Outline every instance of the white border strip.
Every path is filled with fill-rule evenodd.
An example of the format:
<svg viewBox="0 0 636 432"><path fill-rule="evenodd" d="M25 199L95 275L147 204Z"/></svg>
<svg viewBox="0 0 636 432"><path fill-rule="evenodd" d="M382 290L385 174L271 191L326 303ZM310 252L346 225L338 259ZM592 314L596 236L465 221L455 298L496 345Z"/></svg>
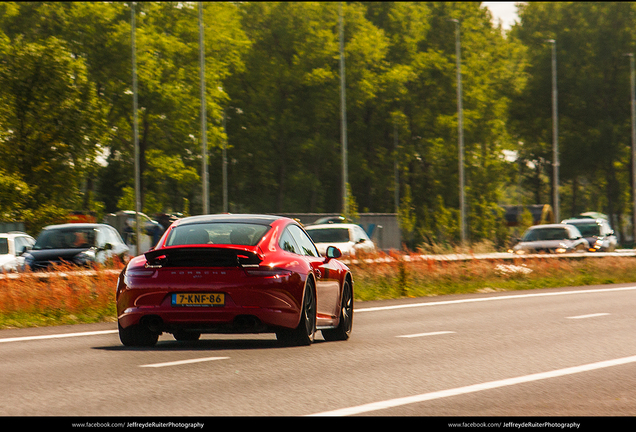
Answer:
<svg viewBox="0 0 636 432"><path fill-rule="evenodd" d="M636 356L632 356L622 358L551 371L484 383L429 393L377 402L346 408L314 414L310 416L346 416L360 414L410 404L423 402L442 398L455 396L508 386L552 378L600 369L604 368L636 362Z"/></svg>
<svg viewBox="0 0 636 432"><path fill-rule="evenodd" d="M477 298L472 298L457 300L453 300L434 302L418 303L406 304L355 309L355 313L370 312L398 309L431 306L480 302L500 300L505 300L536 297L556 296L565 295L596 293L603 293L617 291L621 291L636 290L636 286L627 286L629 287L624 287L600 289L580 290L573 291L551 292L539 293L502 296L496 296Z"/></svg>
<svg viewBox="0 0 636 432"><path fill-rule="evenodd" d="M84 336L88 336L108 334L117 333L119 330L107 330L103 331L98 331L75 333L56 334L48 335L32 336L20 337L8 338L0 339L0 343L37 340L48 339L64 338Z"/></svg>

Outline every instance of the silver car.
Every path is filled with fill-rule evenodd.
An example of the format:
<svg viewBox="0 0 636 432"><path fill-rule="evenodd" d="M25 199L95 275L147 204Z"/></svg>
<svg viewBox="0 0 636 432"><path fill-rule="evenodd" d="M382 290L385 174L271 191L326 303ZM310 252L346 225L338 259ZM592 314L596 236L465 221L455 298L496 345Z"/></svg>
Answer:
<svg viewBox="0 0 636 432"><path fill-rule="evenodd" d="M589 251L595 252L597 251L606 252L610 252L616 249L618 241L608 221L604 219L598 219L583 218L579 219L572 219L564 220L563 223L573 225L577 227L583 236L589 243Z"/></svg>
<svg viewBox="0 0 636 432"><path fill-rule="evenodd" d="M589 250L589 243L574 225L566 224L547 224L532 226L526 231L520 241L513 247L512 252L518 254L545 253L560 253L583 252Z"/></svg>

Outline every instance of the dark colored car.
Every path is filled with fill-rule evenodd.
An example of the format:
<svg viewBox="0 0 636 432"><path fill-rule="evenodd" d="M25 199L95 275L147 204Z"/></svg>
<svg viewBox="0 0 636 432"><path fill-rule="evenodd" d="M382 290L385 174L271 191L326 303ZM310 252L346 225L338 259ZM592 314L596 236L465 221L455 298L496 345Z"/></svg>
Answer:
<svg viewBox="0 0 636 432"><path fill-rule="evenodd" d="M81 266L88 266L94 263L103 263L110 258L116 256L125 258L129 250L119 234L114 228L106 224L90 223L71 223L67 224L55 225L45 227L39 235L31 250L25 253L25 265L32 270L41 270L46 269L56 264L69 264Z"/></svg>
<svg viewBox="0 0 636 432"><path fill-rule="evenodd" d="M313 342L316 331L320 329L325 340L348 340L352 328L353 308L353 282L349 268L338 260L341 251L334 247L329 249L326 257L321 257L312 240L297 222L288 218L264 215L232 215L225 214L189 217L178 220L167 229L154 250L131 259L119 277L116 296L120 340L126 346L153 346L163 332L170 333L178 340L197 340L202 333L274 333L283 344L308 345Z"/></svg>
<svg viewBox="0 0 636 432"><path fill-rule="evenodd" d="M584 239L579 231L574 225L564 224L548 224L533 226L529 228L519 242L513 247L512 252L517 254L540 253L562 253L583 252L588 250L589 246L588 241Z"/></svg>
<svg viewBox="0 0 636 432"><path fill-rule="evenodd" d="M573 225L577 227L583 236L589 243L589 251L596 252L594 251L610 252L615 250L618 242L616 237L608 221L604 219L598 219L583 218L579 219L572 219L564 220L563 223Z"/></svg>

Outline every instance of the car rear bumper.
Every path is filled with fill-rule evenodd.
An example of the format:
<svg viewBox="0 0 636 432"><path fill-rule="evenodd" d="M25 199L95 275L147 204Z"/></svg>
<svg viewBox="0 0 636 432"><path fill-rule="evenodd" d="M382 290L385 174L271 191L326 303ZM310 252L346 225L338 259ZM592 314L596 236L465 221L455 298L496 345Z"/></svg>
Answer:
<svg viewBox="0 0 636 432"><path fill-rule="evenodd" d="M249 333L272 332L282 328L296 328L300 318L300 307L291 295L285 292L243 288L224 291L225 303L221 306L172 306L172 292L168 291L152 292L132 297L130 290L121 294L118 304L118 321L122 328L139 324L150 327L154 331L171 333L178 330L190 330L205 333ZM124 307L124 303L131 306Z"/></svg>

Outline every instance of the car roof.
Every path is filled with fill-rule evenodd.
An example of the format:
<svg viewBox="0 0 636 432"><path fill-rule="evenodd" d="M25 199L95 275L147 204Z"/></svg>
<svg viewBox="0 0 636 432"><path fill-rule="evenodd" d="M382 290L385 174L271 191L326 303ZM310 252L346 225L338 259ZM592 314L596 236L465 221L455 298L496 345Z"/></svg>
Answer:
<svg viewBox="0 0 636 432"><path fill-rule="evenodd" d="M529 229L535 229L554 228L570 228L564 225L567 225L563 223L561 224L549 224L535 225L528 228Z"/></svg>
<svg viewBox="0 0 636 432"><path fill-rule="evenodd" d="M20 236L32 237L32 236L24 232L12 231L13 232L4 233L0 233L0 237L8 237L6 238Z"/></svg>
<svg viewBox="0 0 636 432"><path fill-rule="evenodd" d="M43 230L54 229L60 229L72 227L81 228L95 228L108 226L106 227L113 227L109 225L102 223L68 223L66 224L50 225L43 228Z"/></svg>
<svg viewBox="0 0 636 432"><path fill-rule="evenodd" d="M306 226L305 228L306 230L313 229L321 229L340 228L348 228L359 227L359 225L353 224L337 223L333 223L331 224L321 224Z"/></svg>
<svg viewBox="0 0 636 432"><path fill-rule="evenodd" d="M182 218L175 222L175 226L180 225L185 225L202 223L217 222L250 223L264 225L270 225L276 221L282 219L294 220L287 218L273 215L257 214L215 214L213 215L201 215Z"/></svg>
<svg viewBox="0 0 636 432"><path fill-rule="evenodd" d="M581 218L580 218L576 219L571 219L565 220L562 222L566 224L581 223L594 223L599 224L608 223L606 220L602 219Z"/></svg>

